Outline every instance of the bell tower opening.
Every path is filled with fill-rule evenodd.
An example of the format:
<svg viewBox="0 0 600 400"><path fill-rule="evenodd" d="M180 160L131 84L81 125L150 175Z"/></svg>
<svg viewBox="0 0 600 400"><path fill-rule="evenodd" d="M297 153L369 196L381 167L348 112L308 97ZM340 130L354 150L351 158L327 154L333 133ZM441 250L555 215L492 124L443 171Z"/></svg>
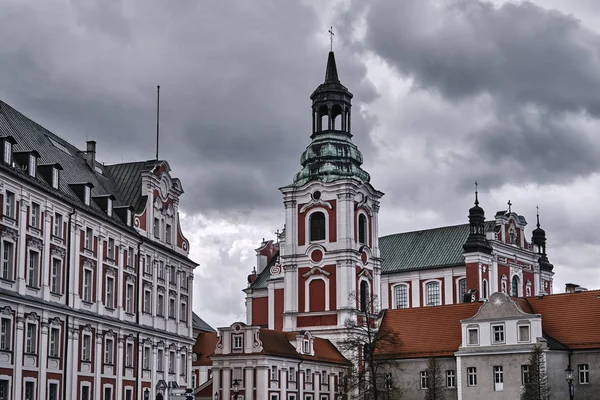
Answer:
<svg viewBox="0 0 600 400"><path fill-rule="evenodd" d="M309 218L310 230L310 241L312 242L317 241L321 241L325 240L326 236L325 231L325 216L323 212L318 211L311 214Z"/></svg>

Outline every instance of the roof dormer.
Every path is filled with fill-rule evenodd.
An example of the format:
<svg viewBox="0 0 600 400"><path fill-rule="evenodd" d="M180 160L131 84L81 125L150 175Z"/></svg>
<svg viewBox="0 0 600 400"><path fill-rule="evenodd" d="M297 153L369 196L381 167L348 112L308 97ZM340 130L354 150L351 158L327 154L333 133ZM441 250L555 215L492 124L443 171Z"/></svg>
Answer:
<svg viewBox="0 0 600 400"><path fill-rule="evenodd" d="M70 184L70 186L73 191L78 197L85 205L90 206L91 204L91 189L95 186L90 182L83 183L78 183Z"/></svg>
<svg viewBox="0 0 600 400"><path fill-rule="evenodd" d="M93 198L96 203L107 215L107 216L112 217L113 213L113 203L115 199L115 196L111 194L105 194L107 195L94 196Z"/></svg>
<svg viewBox="0 0 600 400"><path fill-rule="evenodd" d="M314 351L314 337L310 332L306 331L303 333L301 333L296 336L296 349L299 354L306 355L314 356L315 352Z"/></svg>
<svg viewBox="0 0 600 400"><path fill-rule="evenodd" d="M60 171L63 170L62 166L57 163L53 164L49 164L39 165L38 169L43 178L55 189L59 189L60 179Z"/></svg>
<svg viewBox="0 0 600 400"><path fill-rule="evenodd" d="M128 205L129 206L121 206L113 207L113 209L116 214L128 227L132 227L133 212L134 208L133 207Z"/></svg>
<svg viewBox="0 0 600 400"><path fill-rule="evenodd" d="M11 136L1 137L2 145L2 155L3 153L2 160L3 162L8 165L12 165L13 157L13 145L17 143L15 139Z"/></svg>
<svg viewBox="0 0 600 400"><path fill-rule="evenodd" d="M28 175L34 178L37 176L37 166L38 158L40 158L40 154L37 151L33 150L34 151L14 152L13 154L15 161L20 165L22 169L28 173Z"/></svg>

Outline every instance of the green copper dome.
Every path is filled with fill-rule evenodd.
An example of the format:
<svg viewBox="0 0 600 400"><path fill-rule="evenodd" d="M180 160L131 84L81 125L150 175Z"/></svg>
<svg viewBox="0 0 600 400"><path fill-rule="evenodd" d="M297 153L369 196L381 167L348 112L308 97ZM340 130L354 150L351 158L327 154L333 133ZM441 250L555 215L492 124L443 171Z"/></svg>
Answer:
<svg viewBox="0 0 600 400"><path fill-rule="evenodd" d="M325 80L315 91L311 96L313 113L313 133L311 137L312 141L303 153L301 159L302 170L294 176L294 186L301 186L308 182L313 181L331 182L336 180L353 178L365 182L370 182L370 175L360 167L363 161L362 154L351 140L351 102L352 94L339 81L333 52L329 52Z"/></svg>

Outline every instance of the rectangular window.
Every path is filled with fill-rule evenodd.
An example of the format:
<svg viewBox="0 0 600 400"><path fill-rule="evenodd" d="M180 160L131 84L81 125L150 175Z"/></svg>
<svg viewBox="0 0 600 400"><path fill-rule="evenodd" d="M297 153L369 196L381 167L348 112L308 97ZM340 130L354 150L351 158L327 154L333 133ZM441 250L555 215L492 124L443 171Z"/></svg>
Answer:
<svg viewBox="0 0 600 400"><path fill-rule="evenodd" d="M310 344L309 340L303 340L303 353L307 354L310 353Z"/></svg>
<svg viewBox="0 0 600 400"><path fill-rule="evenodd" d="M112 393L112 387L105 387L104 390L104 399L102 400L113 400Z"/></svg>
<svg viewBox="0 0 600 400"><path fill-rule="evenodd" d="M589 365L587 364L579 364L578 366L579 384L588 384L590 383L589 374Z"/></svg>
<svg viewBox="0 0 600 400"><path fill-rule="evenodd" d="M176 284L176 270L175 266L170 266L169 282L172 284Z"/></svg>
<svg viewBox="0 0 600 400"><path fill-rule="evenodd" d="M161 372L164 371L164 356L163 351L164 350L161 349L157 350L157 370Z"/></svg>
<svg viewBox="0 0 600 400"><path fill-rule="evenodd" d="M24 400L35 400L35 383L30 381L26 381L25 383L25 387Z"/></svg>
<svg viewBox="0 0 600 400"><path fill-rule="evenodd" d="M133 303L134 305L134 285L132 284L127 284L126 287L126 312L131 314L134 312L133 307L134 309Z"/></svg>
<svg viewBox="0 0 600 400"><path fill-rule="evenodd" d="M324 371L321 371L321 385L326 386L328 386L328 382L327 375L326 371L322 370Z"/></svg>
<svg viewBox="0 0 600 400"><path fill-rule="evenodd" d="M126 355L125 366L130 368L133 367L133 343L127 343L126 346Z"/></svg>
<svg viewBox="0 0 600 400"><path fill-rule="evenodd" d="M28 166L28 172L29 176L34 177L36 177L36 157L32 154L29 155Z"/></svg>
<svg viewBox="0 0 600 400"><path fill-rule="evenodd" d="M143 369L145 370L149 370L150 368L150 364L151 348L147 346L144 347L143 358Z"/></svg>
<svg viewBox="0 0 600 400"><path fill-rule="evenodd" d="M518 327L519 331L518 332L519 336L518 341L521 342L530 342L530 326L528 325L519 325Z"/></svg>
<svg viewBox="0 0 600 400"><path fill-rule="evenodd" d="M312 371L311 369L307 369L306 372L306 382L308 383L312 383Z"/></svg>
<svg viewBox="0 0 600 400"><path fill-rule="evenodd" d="M115 304L114 299L114 278L112 277L107 277L106 280L106 308L114 309Z"/></svg>
<svg viewBox="0 0 600 400"><path fill-rule="evenodd" d="M133 265L134 250L133 247L129 247L127 253L127 262L126 260L127 266L132 267Z"/></svg>
<svg viewBox="0 0 600 400"><path fill-rule="evenodd" d="M154 218L154 222L153 229L155 239L160 237L160 225L159 220L158 218Z"/></svg>
<svg viewBox="0 0 600 400"><path fill-rule="evenodd" d="M296 374L295 369L294 367L290 367L288 371L288 381L291 382L295 382L296 380Z"/></svg>
<svg viewBox="0 0 600 400"><path fill-rule="evenodd" d="M477 386L477 374L476 367L469 367L467 368L468 386Z"/></svg>
<svg viewBox="0 0 600 400"><path fill-rule="evenodd" d="M530 374L529 365L521 365L521 383L524 385L530 383Z"/></svg>
<svg viewBox="0 0 600 400"><path fill-rule="evenodd" d="M27 325L26 336L26 343L25 352L28 354L34 354L36 353L37 345L37 325L32 323L28 323Z"/></svg>
<svg viewBox="0 0 600 400"><path fill-rule="evenodd" d="M40 222L40 205L32 202L31 204L30 215L30 226L35 228L39 228Z"/></svg>
<svg viewBox="0 0 600 400"><path fill-rule="evenodd" d="M35 251L30 251L29 254L28 278L28 286L36 288L40 287L39 286L39 253Z"/></svg>
<svg viewBox="0 0 600 400"><path fill-rule="evenodd" d="M6 164L12 164L12 143L8 140L4 140L4 157L3 159Z"/></svg>
<svg viewBox="0 0 600 400"><path fill-rule="evenodd" d="M181 303L180 321L182 322L186 322L187 320L187 304L184 302Z"/></svg>
<svg viewBox="0 0 600 400"><path fill-rule="evenodd" d="M241 350L243 347L243 336L241 335L233 335L233 349L236 350Z"/></svg>
<svg viewBox="0 0 600 400"><path fill-rule="evenodd" d="M164 280L165 278L165 270L164 263L163 261L159 261L158 276L158 278Z"/></svg>
<svg viewBox="0 0 600 400"><path fill-rule="evenodd" d="M183 353L180 357L180 375L185 377L187 368L186 367L186 355L184 354Z"/></svg>
<svg viewBox="0 0 600 400"><path fill-rule="evenodd" d="M423 389L427 389L428 387L428 372L426 371L420 371L420 388Z"/></svg>
<svg viewBox="0 0 600 400"><path fill-rule="evenodd" d="M408 287L405 285L397 285L394 289L395 292L396 308L408 308Z"/></svg>
<svg viewBox="0 0 600 400"><path fill-rule="evenodd" d="M59 169L55 167L53 167L52 172L52 187L55 189L59 189Z"/></svg>
<svg viewBox="0 0 600 400"><path fill-rule="evenodd" d="M151 275L152 275L152 267L151 256L147 254L146 259L144 266L144 273Z"/></svg>
<svg viewBox="0 0 600 400"><path fill-rule="evenodd" d="M150 289L145 289L144 292L144 307L143 312L150 314L152 312L151 307L151 293Z"/></svg>
<svg viewBox="0 0 600 400"><path fill-rule="evenodd" d="M88 269L84 269L83 275L83 301L87 302L91 302L92 286L92 271Z"/></svg>
<svg viewBox="0 0 600 400"><path fill-rule="evenodd" d="M86 230L85 239L85 246L84 244L85 249L92 251L93 249L93 231L91 228L87 228Z"/></svg>
<svg viewBox="0 0 600 400"><path fill-rule="evenodd" d="M13 281L13 272L14 266L13 268L14 252L14 243L7 241L3 241L2 246L3 246L2 253L2 279Z"/></svg>
<svg viewBox="0 0 600 400"><path fill-rule="evenodd" d="M88 386L82 386L81 391L81 399L84 400L90 400L90 387Z"/></svg>
<svg viewBox="0 0 600 400"><path fill-rule="evenodd" d="M86 362L90 362L91 358L91 335L87 334L83 334L82 339L82 361Z"/></svg>
<svg viewBox="0 0 600 400"><path fill-rule="evenodd" d="M426 284L426 305L429 306L436 306L441 304L440 299L440 283L438 282L430 282Z"/></svg>
<svg viewBox="0 0 600 400"><path fill-rule="evenodd" d="M112 200L113 199L109 198L107 200L107 208L106 210L107 216L112 217L112 212L113 208L112 204Z"/></svg>
<svg viewBox="0 0 600 400"><path fill-rule="evenodd" d="M53 258L52 261L51 287L50 288L51 292L59 294L61 293L62 263L61 259Z"/></svg>
<svg viewBox="0 0 600 400"><path fill-rule="evenodd" d="M104 363L107 364L113 364L113 360L114 360L113 356L114 348L113 339L109 338L106 338L105 343L105 354Z"/></svg>
<svg viewBox="0 0 600 400"><path fill-rule="evenodd" d="M166 224L166 242L167 244L171 244L172 240L172 229L170 224Z"/></svg>
<svg viewBox="0 0 600 400"><path fill-rule="evenodd" d="M494 374L494 378L495 388L494 386L495 391L502 391L503 389L503 367L501 366L494 366L493 368Z"/></svg>
<svg viewBox="0 0 600 400"><path fill-rule="evenodd" d="M478 328L469 328L467 329L468 337L468 345L478 345L479 343Z"/></svg>
<svg viewBox="0 0 600 400"><path fill-rule="evenodd" d="M0 379L0 400L9 400L9 381L5 379Z"/></svg>
<svg viewBox="0 0 600 400"><path fill-rule="evenodd" d="M270 372L271 370L271 381L278 381L278 371L277 366L272 366Z"/></svg>
<svg viewBox="0 0 600 400"><path fill-rule="evenodd" d="M89 206L91 202L91 189L89 186L85 186L84 191L84 204Z"/></svg>
<svg viewBox="0 0 600 400"><path fill-rule="evenodd" d="M115 243L114 239L110 238L108 239L107 258L111 260L115 260Z"/></svg>
<svg viewBox="0 0 600 400"><path fill-rule="evenodd" d="M453 370L447 370L446 373L446 387L450 389L454 389L456 386L456 380L455 371Z"/></svg>
<svg viewBox="0 0 600 400"><path fill-rule="evenodd" d="M125 390L125 400L132 400L133 398L133 390L128 388L126 389Z"/></svg>
<svg viewBox="0 0 600 400"><path fill-rule="evenodd" d="M157 302L157 315L160 316L164 316L164 295L160 293L158 293Z"/></svg>
<svg viewBox="0 0 600 400"><path fill-rule="evenodd" d="M11 347L12 324L12 320L8 318L0 318L0 351L10 351Z"/></svg>
<svg viewBox="0 0 600 400"><path fill-rule="evenodd" d="M55 213L53 224L53 236L62 238L62 230L63 226L62 215L57 213Z"/></svg>
<svg viewBox="0 0 600 400"><path fill-rule="evenodd" d="M50 383L49 386L48 396L48 400L58 400L58 384L54 383Z"/></svg>
<svg viewBox="0 0 600 400"><path fill-rule="evenodd" d="M169 373L174 373L175 371L175 353L171 351L170 353L169 351Z"/></svg>
<svg viewBox="0 0 600 400"><path fill-rule="evenodd" d="M504 343L505 341L504 329L504 325L500 325L492 325L492 343L495 344Z"/></svg>
<svg viewBox="0 0 600 400"><path fill-rule="evenodd" d="M180 287L186 289L187 287L187 276L185 272L183 271L181 271L180 276Z"/></svg>
<svg viewBox="0 0 600 400"><path fill-rule="evenodd" d="M58 328L52 328L50 329L49 340L50 344L49 349L49 357L59 357L60 337L60 332Z"/></svg>
<svg viewBox="0 0 600 400"><path fill-rule="evenodd" d="M175 313L175 299L173 298L169 298L169 318L176 318Z"/></svg>
<svg viewBox="0 0 600 400"><path fill-rule="evenodd" d="M8 217L12 219L15 219L15 194L9 191L6 191L5 199L4 204L4 216Z"/></svg>

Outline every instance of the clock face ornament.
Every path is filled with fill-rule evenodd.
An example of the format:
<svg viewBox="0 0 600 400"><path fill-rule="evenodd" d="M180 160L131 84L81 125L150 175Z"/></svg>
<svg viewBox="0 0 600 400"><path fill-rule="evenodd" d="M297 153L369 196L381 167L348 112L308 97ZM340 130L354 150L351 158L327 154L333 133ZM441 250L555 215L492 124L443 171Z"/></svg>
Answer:
<svg viewBox="0 0 600 400"><path fill-rule="evenodd" d="M159 188L160 194L162 199L165 200L167 199L168 195L168 184L167 179L163 177L163 178L160 183Z"/></svg>

